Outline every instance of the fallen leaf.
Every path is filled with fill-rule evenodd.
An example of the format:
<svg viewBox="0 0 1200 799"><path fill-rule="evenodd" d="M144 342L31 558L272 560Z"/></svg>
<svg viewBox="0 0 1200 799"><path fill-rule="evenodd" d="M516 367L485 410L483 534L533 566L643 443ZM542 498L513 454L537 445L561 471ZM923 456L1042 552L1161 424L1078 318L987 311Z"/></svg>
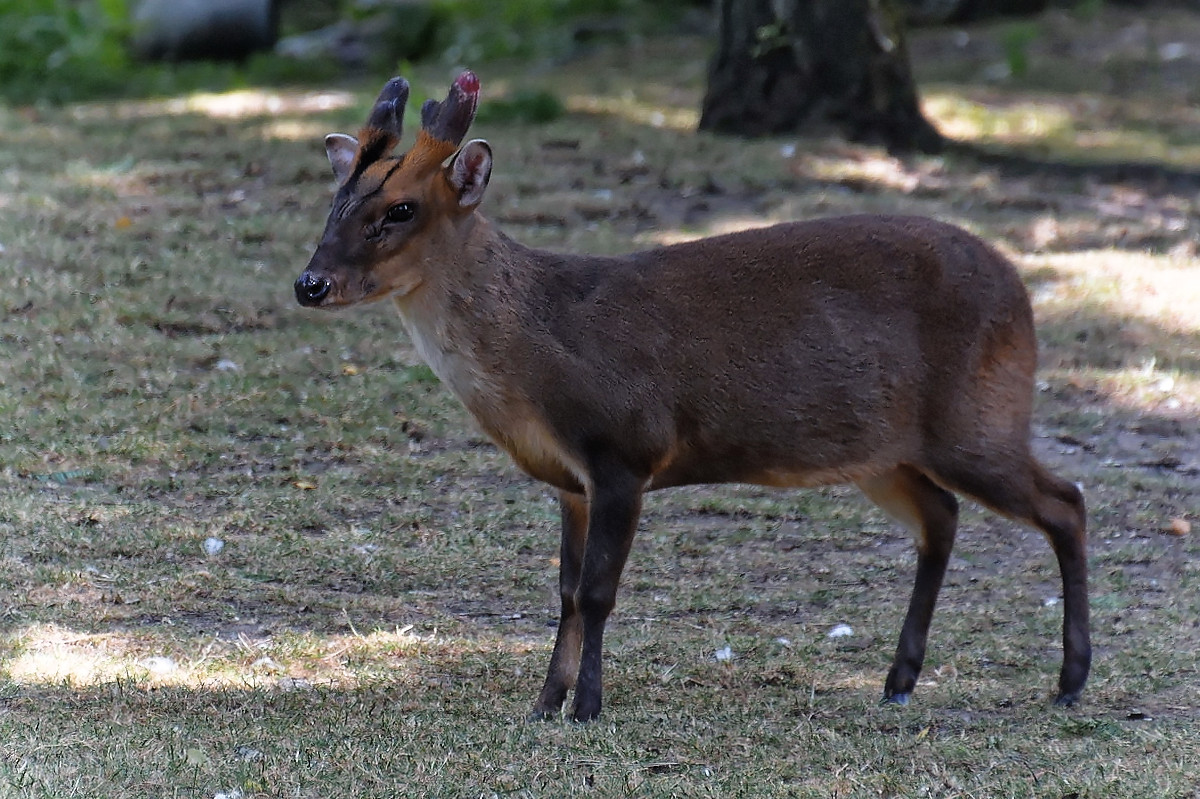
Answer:
<svg viewBox="0 0 1200 799"><path fill-rule="evenodd" d="M317 488L317 484L304 480L298 480L293 482L293 486L302 490L313 490Z"/></svg>

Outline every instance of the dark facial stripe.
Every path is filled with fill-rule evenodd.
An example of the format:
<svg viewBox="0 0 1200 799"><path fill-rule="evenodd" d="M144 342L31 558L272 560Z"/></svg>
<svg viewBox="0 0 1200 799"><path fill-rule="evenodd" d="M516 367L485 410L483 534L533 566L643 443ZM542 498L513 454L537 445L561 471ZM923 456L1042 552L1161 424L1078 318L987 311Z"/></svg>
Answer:
<svg viewBox="0 0 1200 799"><path fill-rule="evenodd" d="M341 219L345 218L354 210L371 197L381 192L391 177L401 166L403 162L403 157L396 159L376 185L360 191L359 183L365 168L355 172L338 193L345 196L334 210L335 217Z"/></svg>
<svg viewBox="0 0 1200 799"><path fill-rule="evenodd" d="M373 131L362 140L358 156L357 172L360 173L372 164L387 156L398 142L395 137L380 131Z"/></svg>

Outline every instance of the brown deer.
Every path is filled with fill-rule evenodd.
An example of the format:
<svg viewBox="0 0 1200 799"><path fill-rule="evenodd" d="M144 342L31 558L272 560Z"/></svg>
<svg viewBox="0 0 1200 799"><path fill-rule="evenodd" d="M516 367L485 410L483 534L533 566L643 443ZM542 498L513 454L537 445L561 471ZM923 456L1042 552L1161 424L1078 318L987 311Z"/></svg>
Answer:
<svg viewBox="0 0 1200 799"><path fill-rule="evenodd" d="M915 535L917 578L884 690L884 701L906 703L922 666L932 614L955 539L958 493L1044 532L1057 558L1064 585L1063 656L1056 704L1071 705L1084 687L1090 663L1084 502L1077 486L1048 472L1031 455L1029 444L1036 343L1029 298L1014 267L986 243L959 228L924 218L865 215L784 224L614 257L557 254L525 247L507 238L477 211L490 177L493 151L482 139L459 146L474 116L480 87L475 74L463 72L443 102L425 101L416 143L395 157L409 85L399 77L386 84L358 138L333 133L324 140L338 184L322 240L294 288L302 306L338 308L391 296L420 356L525 472L559 489L561 502L561 617L546 679L532 716L555 717L574 686L573 719L593 720L601 711L602 640L647 490L690 484L736 482L782 487L851 483Z"/></svg>

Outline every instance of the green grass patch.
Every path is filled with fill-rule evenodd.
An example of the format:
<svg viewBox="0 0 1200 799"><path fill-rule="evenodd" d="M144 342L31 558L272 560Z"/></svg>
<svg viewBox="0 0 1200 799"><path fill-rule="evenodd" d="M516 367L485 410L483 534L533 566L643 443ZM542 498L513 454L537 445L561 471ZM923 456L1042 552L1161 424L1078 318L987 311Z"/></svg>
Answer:
<svg viewBox="0 0 1200 799"><path fill-rule="evenodd" d="M834 141L739 141L695 134L688 128L703 89L703 41L665 38L647 46L600 47L543 76L511 61L476 65L488 98L547 91L567 110L538 126L523 116L482 118L471 133L491 140L497 161L484 211L516 239L568 251L615 252L761 222L863 210L930 214L963 223L1014 254L1030 286L1043 339L1033 446L1055 471L1082 484L1089 503L1096 669L1080 708L1049 707L1059 657L1060 585L1043 538L967 505L920 685L907 708L877 705L913 576L912 542L849 488L783 493L748 487L689 488L651 495L606 644L606 711L596 725L524 722L546 665L557 615L557 509L552 492L521 475L481 433L417 357L387 305L334 316L297 309L290 288L320 234L332 187L320 135L357 127L382 75L349 87L0 111L0 622L0 795L41 797L702 796L878 796L1099 797L1191 796L1200 763L1194 652L1200 651L1196 464L1200 458L1195 191L1009 173L949 159L903 159ZM1193 168L1200 123L1179 111L1188 96L1154 85L1134 101L1079 102L1063 125L1133 136L1155 112L1169 120L1181 167ZM1032 100L1022 87L952 84L996 119ZM444 69L412 69L414 96L444 92ZM1125 18L1103 10L1115 42Z"/></svg>

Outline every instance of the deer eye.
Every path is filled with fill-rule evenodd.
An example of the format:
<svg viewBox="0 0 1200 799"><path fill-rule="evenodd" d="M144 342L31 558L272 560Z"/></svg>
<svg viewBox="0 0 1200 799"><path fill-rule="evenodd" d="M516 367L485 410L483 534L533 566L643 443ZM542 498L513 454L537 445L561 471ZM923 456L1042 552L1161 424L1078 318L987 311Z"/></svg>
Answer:
<svg viewBox="0 0 1200 799"><path fill-rule="evenodd" d="M416 204L409 202L402 202L393 205L388 208L385 214L385 221L391 223L402 223L411 221L415 217L416 211Z"/></svg>

